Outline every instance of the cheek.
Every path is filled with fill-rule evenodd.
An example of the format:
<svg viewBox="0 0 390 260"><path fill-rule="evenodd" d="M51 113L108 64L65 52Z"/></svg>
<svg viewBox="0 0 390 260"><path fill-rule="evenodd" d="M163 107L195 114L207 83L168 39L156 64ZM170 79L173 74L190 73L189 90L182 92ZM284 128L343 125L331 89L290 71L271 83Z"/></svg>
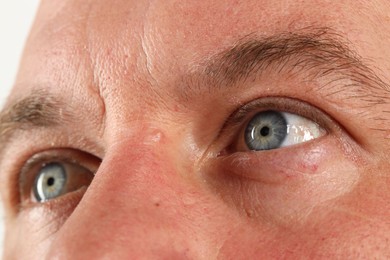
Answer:
<svg viewBox="0 0 390 260"><path fill-rule="evenodd" d="M309 219L312 212L332 204L336 200L351 191L358 180L357 169L352 163L347 160L343 160L335 154L331 156L325 156L326 160L314 167L305 165L297 167L294 172L298 172L299 176L295 176L287 180L282 184L274 186L264 185L255 189L255 192L264 198L263 207L266 208L270 218L276 219L279 224L304 223Z"/></svg>
<svg viewBox="0 0 390 260"><path fill-rule="evenodd" d="M225 157L218 165L223 165L222 168L213 168L214 172L219 171L219 174L212 174L211 180L225 200L229 202L233 201L233 205L244 210L248 215L261 217L281 225L295 225L305 222L314 209L333 203L332 201L351 191L358 181L359 173L358 168L354 162L350 160L336 142L326 138L320 142L273 151L248 153L242 154L240 158Z"/></svg>
<svg viewBox="0 0 390 260"><path fill-rule="evenodd" d="M267 165L268 171L273 175L278 175L283 177L276 189L267 186L267 190L275 195L282 194L277 197L288 198L290 199L284 202L287 209L294 209L293 211L302 213L311 211L312 208L319 205L324 202L331 200L351 191L357 182L359 177L359 173L357 165L347 157L342 149L338 149L338 144L334 141L328 140L320 145L313 146L313 149L300 150L298 149L294 154L288 155L283 158L278 162L271 160L269 165Z"/></svg>
<svg viewBox="0 0 390 260"><path fill-rule="evenodd" d="M302 171L298 172L297 167L294 171L300 175L285 179L282 183L276 184L260 184L244 180L246 188L243 197L247 198L244 204L247 211L252 211L252 214L260 215L280 225L295 225L304 224L309 219L312 212L328 205L332 205L333 201L352 190L354 185L357 181L357 169L353 164L345 160L340 160L336 157L329 157L326 162L318 164L318 168L314 171L312 167L302 166ZM281 170L291 173L290 169L286 170Z"/></svg>
<svg viewBox="0 0 390 260"><path fill-rule="evenodd" d="M35 256L44 256L48 250L55 235L67 219L72 213L81 199L86 189L81 189L57 202L52 201L44 204L27 207L21 210L17 217L11 220L6 222L6 228L4 252L4 259L30 259Z"/></svg>

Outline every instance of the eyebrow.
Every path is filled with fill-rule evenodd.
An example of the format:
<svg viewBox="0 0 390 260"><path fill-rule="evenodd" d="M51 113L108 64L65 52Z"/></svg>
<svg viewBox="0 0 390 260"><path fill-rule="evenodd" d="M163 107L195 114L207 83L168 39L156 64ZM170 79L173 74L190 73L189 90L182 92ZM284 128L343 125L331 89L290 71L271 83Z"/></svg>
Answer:
<svg viewBox="0 0 390 260"><path fill-rule="evenodd" d="M52 127L58 125L60 122L60 118L62 111L62 103L58 100L44 91L36 91L6 108L0 113L0 146L1 151L14 132L18 130L28 130L32 127Z"/></svg>
<svg viewBox="0 0 390 260"><path fill-rule="evenodd" d="M385 82L365 63L364 59L348 46L354 45L330 28L323 28L306 28L298 31L282 33L266 37L258 37L254 35L249 35L241 39L231 47L209 58L189 76L187 85L196 84L209 86L209 93L231 86L245 86L245 84L236 84L244 82L254 76L258 76L271 70L277 73L298 73L303 72L309 76L307 80L316 79L330 75L339 75L337 77L324 84L320 88L328 90L328 95L344 91L347 98L358 98L362 101L365 101L367 106L388 103L390 102L390 86ZM181 91L186 99L193 94L191 89L185 88ZM339 80L349 79L350 83L336 84ZM200 81L193 78L202 78ZM203 87L195 87L196 90Z"/></svg>

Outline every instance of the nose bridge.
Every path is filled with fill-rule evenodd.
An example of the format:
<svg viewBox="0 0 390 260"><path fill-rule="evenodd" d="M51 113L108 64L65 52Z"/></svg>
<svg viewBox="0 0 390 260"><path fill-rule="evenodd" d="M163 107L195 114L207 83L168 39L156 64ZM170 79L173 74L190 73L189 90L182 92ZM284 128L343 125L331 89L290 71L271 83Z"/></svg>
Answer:
<svg viewBox="0 0 390 260"><path fill-rule="evenodd" d="M174 152L170 151L172 147L161 132L156 131L147 138L126 138L112 146L106 155L93 181L78 206L61 229L55 242L62 244L57 248L63 248L62 254L69 256L79 255L83 252L99 255L108 253L124 252L115 248L126 247L130 257L134 257L138 253L142 255L156 253L165 255L169 258L186 258L188 251L187 239L180 235L182 228L190 225L185 215L188 207L183 204L182 196L188 199L192 196L196 197L183 179L183 175L179 174L178 165L173 162ZM81 237L76 244L73 236Z"/></svg>
<svg viewBox="0 0 390 260"><path fill-rule="evenodd" d="M96 182L99 186L99 190L93 186L90 192L99 193L103 191L110 194L111 200L117 200L122 203L124 197L132 197L132 207L145 207L145 201L149 201L154 205L159 205L159 202L165 198L170 197L170 199L175 198L180 189L183 175L179 174L179 165L175 158L176 156L173 144L167 141L165 135L160 131L155 130L145 136L140 137L140 135L127 139L126 138L112 146L101 166L96 176Z"/></svg>
<svg viewBox="0 0 390 260"><path fill-rule="evenodd" d="M137 133L119 135L108 150L104 159L96 175L96 182L101 190L95 190L94 186L91 187L91 192L100 193L104 186L107 192L123 193L124 197L130 192L134 198L139 196L144 200L148 199L157 203L160 196L167 196L169 190L176 190L181 180L179 172L179 162L175 159L178 153L174 143L170 141L166 134L165 135L161 129L151 128L141 128ZM122 202L121 196L112 196L115 198ZM141 198L137 199L141 202Z"/></svg>

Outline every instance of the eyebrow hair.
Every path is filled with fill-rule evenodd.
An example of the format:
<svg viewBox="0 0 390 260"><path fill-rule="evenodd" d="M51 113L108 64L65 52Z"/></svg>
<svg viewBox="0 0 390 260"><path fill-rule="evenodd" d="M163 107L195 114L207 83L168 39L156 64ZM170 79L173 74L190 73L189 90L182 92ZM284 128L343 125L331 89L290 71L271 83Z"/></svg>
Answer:
<svg viewBox="0 0 390 260"><path fill-rule="evenodd" d="M196 70L189 78L189 85L198 82L209 86L209 94L215 90L237 85L236 83L248 80L254 74L259 75L271 69L277 73L285 72L294 73L304 72L312 77L307 80L334 74L340 75L337 79L333 79L320 87L328 89L329 95L333 93L346 92L346 98L359 98L370 105L390 103L390 86L385 82L368 66L360 56L349 47L349 42L330 28L307 28L296 31L277 34L267 37L258 37L254 35L249 35L239 40L234 46L214 55L206 60L200 70ZM337 80L350 79L350 83L336 86ZM187 99L191 95L190 91L183 89L183 96ZM202 77L201 82L193 79L198 77Z"/></svg>
<svg viewBox="0 0 390 260"><path fill-rule="evenodd" d="M47 127L59 125L59 117L62 112L62 103L44 91L37 91L18 101L9 107L4 109L0 114L0 147L2 148L13 133L18 130L27 130L31 127Z"/></svg>

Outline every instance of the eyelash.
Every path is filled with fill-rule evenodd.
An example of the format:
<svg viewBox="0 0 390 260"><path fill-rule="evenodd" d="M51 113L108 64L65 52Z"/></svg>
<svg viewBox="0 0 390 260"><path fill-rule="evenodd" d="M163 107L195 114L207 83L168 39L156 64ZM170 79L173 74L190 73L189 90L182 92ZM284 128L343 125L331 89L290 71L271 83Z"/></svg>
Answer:
<svg viewBox="0 0 390 260"><path fill-rule="evenodd" d="M238 140L241 130L256 113L268 110L274 110L296 114L311 120L324 129L326 134L334 133L338 126L339 125L324 112L316 107L304 101L285 97L279 97L268 97L256 99L251 101L235 110L225 121L220 131L217 136L216 141L220 138L231 140L228 146L217 155L223 155L228 153L232 153L231 148L234 140Z"/></svg>
<svg viewBox="0 0 390 260"><path fill-rule="evenodd" d="M44 165L51 162L59 162L64 164L68 164L79 165L91 171L92 172L96 172L96 164L100 165L101 160L94 156L88 153L77 150L71 149L57 149L44 151L36 154L26 161L18 174L17 187L18 192L19 190L19 196L20 208L26 207L29 203L36 204L38 203L32 201L30 195L30 191L26 191L25 187L28 187L34 185L34 181L36 177L38 170Z"/></svg>

